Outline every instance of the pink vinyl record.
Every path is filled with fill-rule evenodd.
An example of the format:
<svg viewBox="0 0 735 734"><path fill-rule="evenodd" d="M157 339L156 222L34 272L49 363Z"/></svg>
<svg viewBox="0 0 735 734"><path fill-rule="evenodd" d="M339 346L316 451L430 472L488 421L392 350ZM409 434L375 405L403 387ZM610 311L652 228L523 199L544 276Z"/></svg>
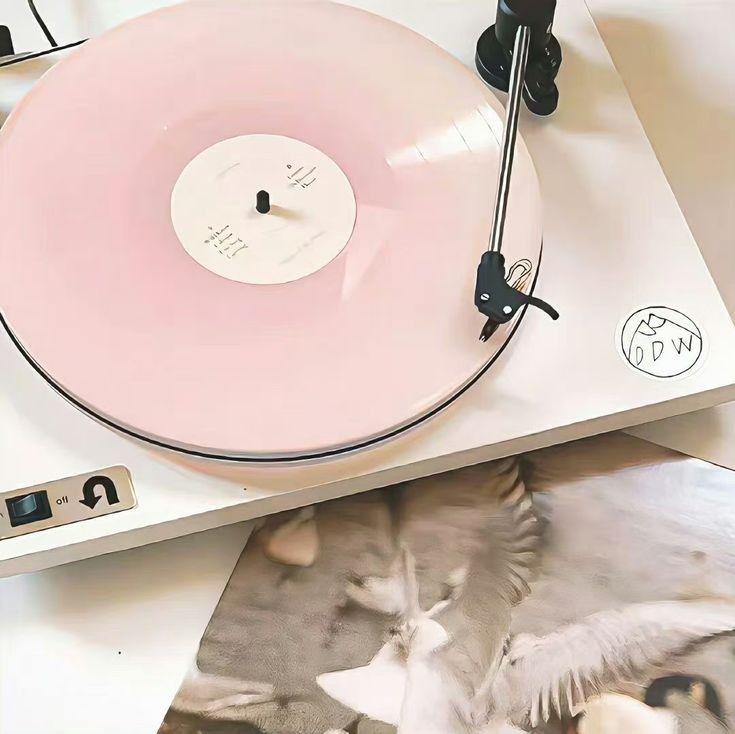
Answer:
<svg viewBox="0 0 735 734"><path fill-rule="evenodd" d="M0 133L0 308L5 325L24 354L64 396L103 422L149 442L194 454L236 460L290 460L334 454L382 440L436 412L482 373L509 339L517 321L500 328L487 344L477 340L484 321L472 303L476 268L488 242L502 130L503 108L472 72L428 40L399 25L360 10L328 2L292 0L195 0L133 20L87 43L49 71L14 111ZM518 141L503 250L509 265L524 260L530 285L536 274L541 242L541 205L536 175L527 149Z"/></svg>

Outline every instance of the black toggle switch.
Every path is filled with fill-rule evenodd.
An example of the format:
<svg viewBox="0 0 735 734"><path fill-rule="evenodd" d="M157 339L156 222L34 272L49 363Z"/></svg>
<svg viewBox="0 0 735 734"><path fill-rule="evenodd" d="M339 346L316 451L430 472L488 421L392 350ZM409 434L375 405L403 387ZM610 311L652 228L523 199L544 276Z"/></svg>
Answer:
<svg viewBox="0 0 735 734"><path fill-rule="evenodd" d="M40 491L32 493L5 499L11 527L15 527L47 519L52 517L48 496L46 491Z"/></svg>

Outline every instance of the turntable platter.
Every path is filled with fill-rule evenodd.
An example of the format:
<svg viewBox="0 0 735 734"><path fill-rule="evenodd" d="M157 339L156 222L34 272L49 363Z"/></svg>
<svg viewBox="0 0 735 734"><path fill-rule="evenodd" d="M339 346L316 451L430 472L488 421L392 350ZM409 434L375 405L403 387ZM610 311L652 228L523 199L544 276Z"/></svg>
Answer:
<svg viewBox="0 0 735 734"><path fill-rule="evenodd" d="M0 310L17 345L52 385L89 414L141 439L181 451L234 460L293 460L350 450L399 432L445 405L491 363L515 327L503 327L485 345L477 340L484 319L472 305L475 271L488 240L502 126L502 107L475 75L431 42L399 25L360 10L325 2L193 1L141 17L88 42L48 73L17 107L0 133ZM504 242L508 264L527 258L536 274L541 240L541 205L535 171L525 146L519 140Z"/></svg>

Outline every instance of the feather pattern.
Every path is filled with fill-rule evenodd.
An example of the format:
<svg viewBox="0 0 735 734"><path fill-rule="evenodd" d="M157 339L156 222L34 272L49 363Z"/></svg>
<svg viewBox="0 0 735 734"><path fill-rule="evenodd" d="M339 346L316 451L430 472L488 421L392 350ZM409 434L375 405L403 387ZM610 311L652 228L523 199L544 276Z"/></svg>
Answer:
<svg viewBox="0 0 735 734"><path fill-rule="evenodd" d="M620 683L632 674L640 674L666 657L681 651L696 641L735 629L735 602L701 601L658 602L632 605L619 611L601 612L540 638L523 634L514 640L482 706L487 710L504 699L507 704L506 718L518 726L529 725L535 727L548 720L552 714L559 716L578 711L586 699Z"/></svg>
<svg viewBox="0 0 735 734"><path fill-rule="evenodd" d="M481 550L473 556L467 568L453 572L454 593L451 598L424 612L420 605L420 592L415 557L404 543L387 579L352 579L348 582L350 598L366 607L398 616L399 620L392 637L369 665L355 670L334 672L319 676L318 683L329 695L363 713L381 711L379 719L398 727L399 734L450 734L473 731L471 704L478 685L496 673L509 633L512 607L526 595L535 569L538 528L530 503L526 502L523 507L484 509ZM387 658L399 666L387 690L385 670L381 666ZM348 680L349 675L371 680L375 695L369 695L369 685L357 685L357 678ZM396 696L403 699L400 709L396 704Z"/></svg>
<svg viewBox="0 0 735 734"><path fill-rule="evenodd" d="M477 731L472 709L474 692L494 679L503 656L510 627L512 607L521 601L529 591L537 560L538 525L529 501L515 507L489 512L483 524L484 543L470 561L463 583L454 601L436 615L435 621L425 617L411 632L408 645L406 692L398 728L398 734L462 734ZM436 628L455 631L441 642ZM405 566L411 571L415 568L409 563ZM413 590L416 585L406 584Z"/></svg>
<svg viewBox="0 0 735 734"><path fill-rule="evenodd" d="M444 668L447 674L460 680L463 686L476 690L484 690L497 672L509 635L513 608L530 592L530 583L537 569L537 549L539 541L539 527L530 502L526 501L519 506L498 510L487 517L484 528L487 540L470 561L464 583L453 602L436 616L436 620L446 628L450 636L450 642L435 653L436 664Z"/></svg>

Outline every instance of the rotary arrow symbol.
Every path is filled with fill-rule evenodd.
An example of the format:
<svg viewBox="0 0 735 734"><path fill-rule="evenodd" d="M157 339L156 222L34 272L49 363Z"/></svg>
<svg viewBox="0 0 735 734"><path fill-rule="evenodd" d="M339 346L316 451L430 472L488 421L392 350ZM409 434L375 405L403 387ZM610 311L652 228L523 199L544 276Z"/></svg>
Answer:
<svg viewBox="0 0 735 734"><path fill-rule="evenodd" d="M78 501L93 510L102 497L95 494L95 488L99 485L103 487L108 504L111 505L118 503L119 499L116 488L112 480L108 477L99 475L91 477L84 483L82 492L84 498Z"/></svg>

